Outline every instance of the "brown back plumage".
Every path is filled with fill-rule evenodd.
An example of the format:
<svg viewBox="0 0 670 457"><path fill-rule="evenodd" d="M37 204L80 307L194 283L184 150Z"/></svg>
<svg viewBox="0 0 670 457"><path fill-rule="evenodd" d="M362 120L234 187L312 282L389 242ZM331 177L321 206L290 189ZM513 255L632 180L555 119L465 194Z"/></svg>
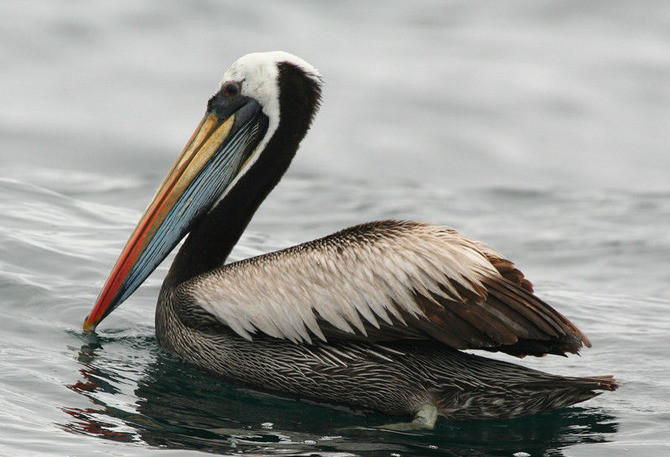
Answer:
<svg viewBox="0 0 670 457"><path fill-rule="evenodd" d="M250 339L257 332L298 342L312 343L314 338L330 342L355 340L376 342L406 339L434 339L457 349L481 349L506 352L517 356L575 353L589 340L571 322L532 293L532 285L513 264L488 247L465 238L452 229L413 222L383 221L355 226L332 235L284 250L234 263L197 277L182 285L184 292L191 295L199 305L241 336Z"/></svg>

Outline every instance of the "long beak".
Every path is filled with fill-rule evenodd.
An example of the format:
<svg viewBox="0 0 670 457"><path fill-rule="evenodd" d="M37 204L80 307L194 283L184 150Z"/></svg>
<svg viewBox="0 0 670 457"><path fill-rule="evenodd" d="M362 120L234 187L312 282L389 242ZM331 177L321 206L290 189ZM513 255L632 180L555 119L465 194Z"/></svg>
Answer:
<svg viewBox="0 0 670 457"><path fill-rule="evenodd" d="M94 308L84 322L83 327L86 332L92 332L101 321L135 291L179 242L211 208L245 167L266 130L267 120L254 100L241 97L233 103L227 100L217 101L215 96L210 103L210 108L156 193L127 242L108 278Z"/></svg>

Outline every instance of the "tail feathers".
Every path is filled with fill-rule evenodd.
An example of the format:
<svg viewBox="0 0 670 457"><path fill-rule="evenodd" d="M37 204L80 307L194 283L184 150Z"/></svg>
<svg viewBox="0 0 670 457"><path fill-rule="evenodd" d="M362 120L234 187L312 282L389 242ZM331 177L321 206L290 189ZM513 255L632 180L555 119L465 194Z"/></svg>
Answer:
<svg viewBox="0 0 670 457"><path fill-rule="evenodd" d="M549 375L549 379L540 379L515 385L514 388L517 388L542 391L550 389L595 390L602 390L615 391L619 386L612 375L585 377L571 377L555 376Z"/></svg>
<svg viewBox="0 0 670 457"><path fill-rule="evenodd" d="M577 377L548 376L547 377L503 387L494 387L444 391L437 395L436 405L440 414L451 419L464 420L498 419L511 418L535 414L565 407L588 400L603 393L598 391L614 391L619 387L613 376Z"/></svg>

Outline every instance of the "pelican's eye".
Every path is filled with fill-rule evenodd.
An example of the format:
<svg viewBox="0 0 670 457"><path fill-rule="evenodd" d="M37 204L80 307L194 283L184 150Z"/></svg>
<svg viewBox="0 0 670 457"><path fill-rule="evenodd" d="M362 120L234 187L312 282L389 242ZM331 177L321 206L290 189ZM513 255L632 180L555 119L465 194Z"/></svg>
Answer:
<svg viewBox="0 0 670 457"><path fill-rule="evenodd" d="M240 91L241 91L240 84L236 82L226 82L222 88L223 93L227 96L229 97L233 97L239 95Z"/></svg>

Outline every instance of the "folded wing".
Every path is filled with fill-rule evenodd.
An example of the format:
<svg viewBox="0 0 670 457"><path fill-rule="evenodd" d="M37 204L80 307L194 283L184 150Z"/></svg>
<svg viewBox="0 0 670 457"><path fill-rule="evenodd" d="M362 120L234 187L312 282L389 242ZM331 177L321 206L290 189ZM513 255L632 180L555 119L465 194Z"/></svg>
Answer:
<svg viewBox="0 0 670 457"><path fill-rule="evenodd" d="M380 342L407 339L433 339L457 349L483 349L519 355L533 355L577 353L583 344L590 346L589 339L567 319L533 294L531 285L513 264L483 244L469 240L448 228L411 222L383 221L356 226L323 238L276 252L229 264L181 284L179 292L244 338L252 339L254 334L261 332L273 337L311 344L317 339L330 342L352 340Z"/></svg>

